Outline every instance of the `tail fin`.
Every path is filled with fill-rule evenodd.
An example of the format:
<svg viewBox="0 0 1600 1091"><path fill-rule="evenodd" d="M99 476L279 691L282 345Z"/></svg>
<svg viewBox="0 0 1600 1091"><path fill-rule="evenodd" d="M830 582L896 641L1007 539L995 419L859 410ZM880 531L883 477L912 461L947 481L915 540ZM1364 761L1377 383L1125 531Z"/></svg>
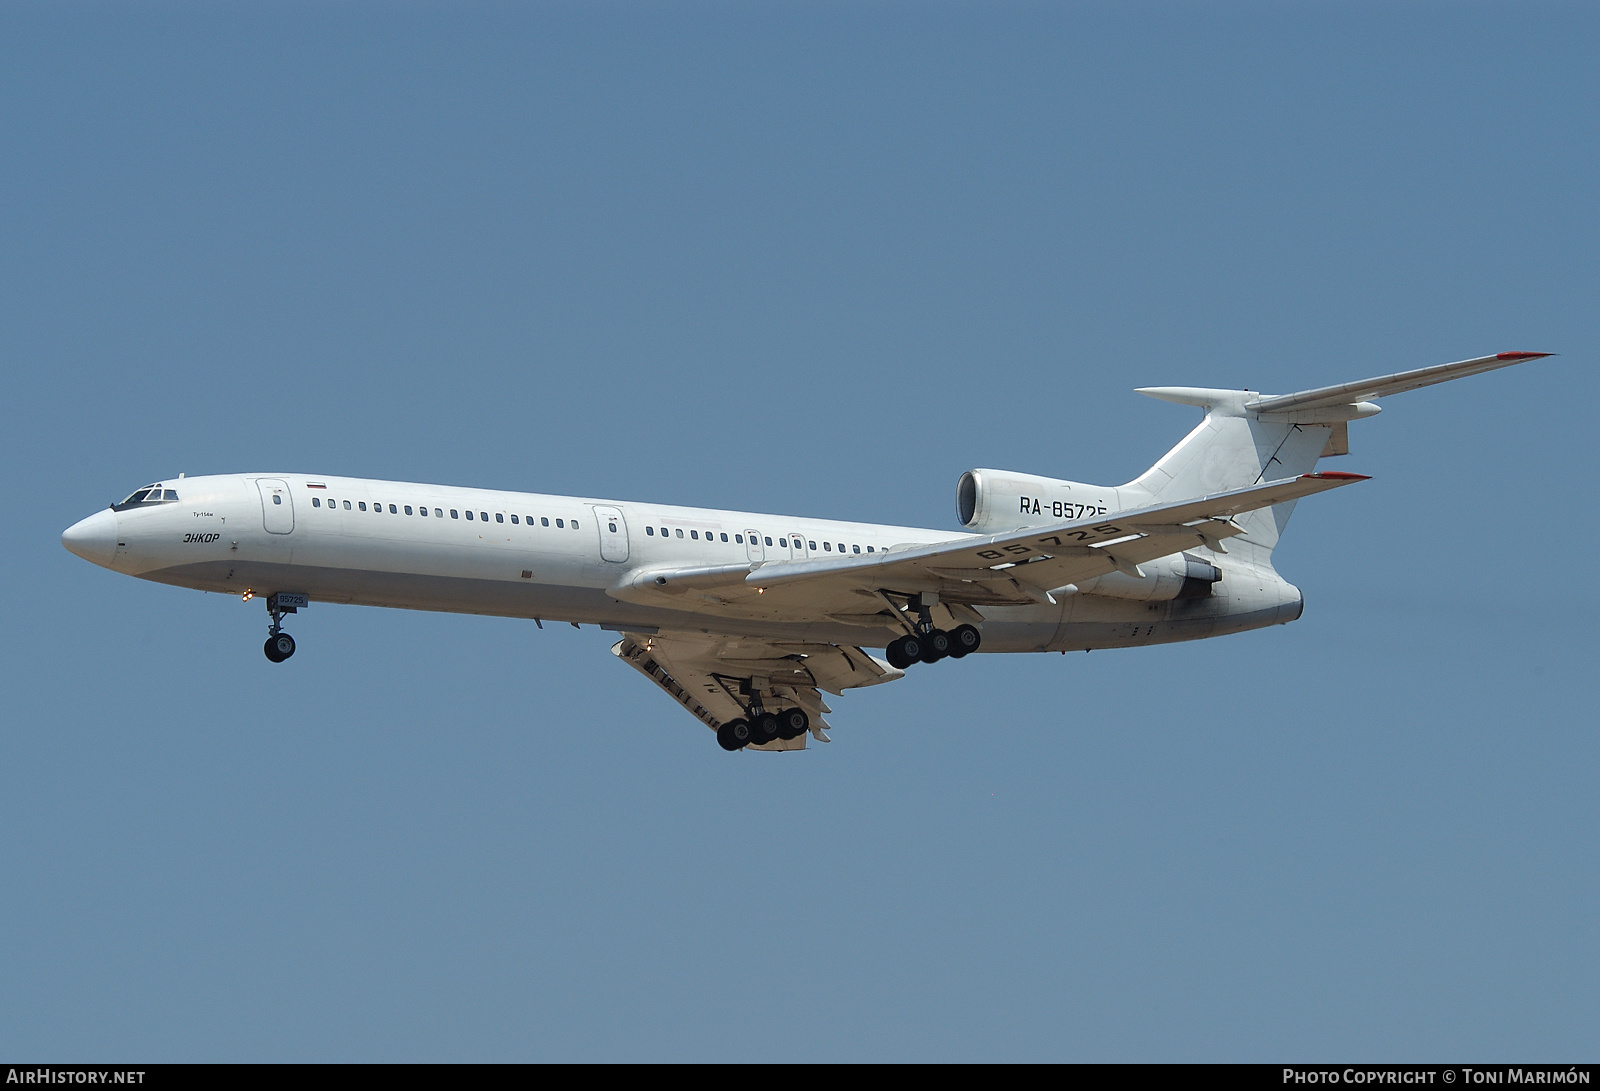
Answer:
<svg viewBox="0 0 1600 1091"><path fill-rule="evenodd" d="M1205 400L1181 399L1207 409L1204 420L1148 470L1124 488L1142 491L1152 503L1165 503L1253 485L1264 480L1295 477L1311 472L1334 432L1332 425L1262 421L1242 408L1249 391L1185 390L1185 394L1206 395ZM1295 500L1243 514L1236 521L1245 533L1230 541L1229 549L1258 564L1270 565L1270 554L1277 544L1295 506ZM1140 392L1178 402L1170 388L1159 392L1147 389Z"/></svg>
<svg viewBox="0 0 1600 1091"><path fill-rule="evenodd" d="M1265 396L1249 391L1182 387L1142 388L1137 392L1163 400L1198 406L1207 412L1202 422L1150 469L1123 488L1142 491L1153 502L1170 502L1311 472L1320 457L1348 453L1347 422L1376 414L1381 408L1369 400L1550 355L1546 353L1510 352L1286 395ZM1270 565L1270 557L1295 506L1293 500L1241 516L1237 521L1246 531L1234 540L1257 563Z"/></svg>

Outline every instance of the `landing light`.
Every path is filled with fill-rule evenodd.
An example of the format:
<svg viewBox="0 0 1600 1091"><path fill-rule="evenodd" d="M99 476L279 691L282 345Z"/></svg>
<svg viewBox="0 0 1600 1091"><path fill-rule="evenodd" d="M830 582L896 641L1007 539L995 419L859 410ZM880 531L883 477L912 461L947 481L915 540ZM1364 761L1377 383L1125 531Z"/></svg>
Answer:
<svg viewBox="0 0 1600 1091"><path fill-rule="evenodd" d="M247 602L254 598L254 593L252 589L246 589L242 595L242 601Z"/></svg>

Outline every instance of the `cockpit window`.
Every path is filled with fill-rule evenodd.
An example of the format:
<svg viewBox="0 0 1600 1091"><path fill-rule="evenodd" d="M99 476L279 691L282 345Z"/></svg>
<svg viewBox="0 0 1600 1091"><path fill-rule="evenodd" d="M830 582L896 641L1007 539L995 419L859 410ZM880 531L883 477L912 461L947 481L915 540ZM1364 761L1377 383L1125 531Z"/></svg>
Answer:
<svg viewBox="0 0 1600 1091"><path fill-rule="evenodd" d="M157 483L137 490L120 503L113 505L113 510L120 511L144 505L175 502L180 498L175 490L165 489Z"/></svg>

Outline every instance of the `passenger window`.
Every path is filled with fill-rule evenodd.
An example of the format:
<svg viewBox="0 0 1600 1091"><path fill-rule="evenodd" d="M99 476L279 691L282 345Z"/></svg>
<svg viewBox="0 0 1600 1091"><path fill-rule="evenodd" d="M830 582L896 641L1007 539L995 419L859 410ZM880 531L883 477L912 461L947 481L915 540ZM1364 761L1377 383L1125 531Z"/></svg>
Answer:
<svg viewBox="0 0 1600 1091"><path fill-rule="evenodd" d="M518 524L519 520L517 514L511 514L511 522L514 524Z"/></svg>
<svg viewBox="0 0 1600 1091"><path fill-rule="evenodd" d="M278 494L274 494L272 499L274 504L281 506L282 502L282 497Z"/></svg>
<svg viewBox="0 0 1600 1091"><path fill-rule="evenodd" d="M617 524L613 521L608 524L609 532L613 533L617 533Z"/></svg>
<svg viewBox="0 0 1600 1091"><path fill-rule="evenodd" d="M503 513L496 512L495 519L497 523L504 523L504 517Z"/></svg>
<svg viewBox="0 0 1600 1091"><path fill-rule="evenodd" d="M555 522L558 528L564 528L564 520L561 518L557 518Z"/></svg>
<svg viewBox="0 0 1600 1091"><path fill-rule="evenodd" d="M439 508L435 508L434 513L435 517L439 518L443 518L443 511Z"/></svg>
<svg viewBox="0 0 1600 1091"><path fill-rule="evenodd" d="M724 532L720 534L720 540L725 543L729 542L729 538L728 533Z"/></svg>
<svg viewBox="0 0 1600 1091"><path fill-rule="evenodd" d="M832 544L824 541L823 546L824 551L832 551ZM811 548L815 549L815 543L811 543Z"/></svg>
<svg viewBox="0 0 1600 1091"><path fill-rule="evenodd" d="M351 510L351 502L347 500L343 501L343 506L344 510Z"/></svg>
<svg viewBox="0 0 1600 1091"><path fill-rule="evenodd" d="M739 544L744 544L744 540L742 534L734 534L735 541Z"/></svg>
<svg viewBox="0 0 1600 1091"><path fill-rule="evenodd" d="M404 505L404 513L408 515L408 516L413 514L413 509L411 505Z"/></svg>
<svg viewBox="0 0 1600 1091"><path fill-rule="evenodd" d="M450 509L450 517L453 519L458 519L459 517L457 509Z"/></svg>
<svg viewBox="0 0 1600 1091"><path fill-rule="evenodd" d="M319 508L321 505L320 499L316 497L312 497L312 506L315 508Z"/></svg>
<svg viewBox="0 0 1600 1091"><path fill-rule="evenodd" d="M572 529L576 530L579 529L579 523L575 518L572 522Z"/></svg>
<svg viewBox="0 0 1600 1091"><path fill-rule="evenodd" d="M480 511L479 515L481 520L487 522L489 517L487 512Z"/></svg>
<svg viewBox="0 0 1600 1091"><path fill-rule="evenodd" d="M470 510L466 510L465 516L468 521L472 521L474 518L474 513Z"/></svg>
<svg viewBox="0 0 1600 1091"><path fill-rule="evenodd" d="M778 548L788 548L788 543L786 539L780 538L778 542Z"/></svg>
<svg viewBox="0 0 1600 1091"><path fill-rule="evenodd" d="M684 531L679 527L676 531L676 537L680 539L684 538Z"/></svg>
<svg viewBox="0 0 1600 1091"><path fill-rule="evenodd" d="M367 511L367 506L366 502L358 502L359 510L363 511Z"/></svg>
<svg viewBox="0 0 1600 1091"><path fill-rule="evenodd" d="M866 548L868 553L874 553L874 547L870 545Z"/></svg>
<svg viewBox="0 0 1600 1091"><path fill-rule="evenodd" d="M765 536L765 543L768 547L773 545L773 539L769 536Z"/></svg>
<svg viewBox="0 0 1600 1091"><path fill-rule="evenodd" d="M392 514L398 514L397 506L392 503L388 505L389 512Z"/></svg>
<svg viewBox="0 0 1600 1091"><path fill-rule="evenodd" d="M858 544L852 546L853 553L857 554L861 554L861 548Z"/></svg>
<svg viewBox="0 0 1600 1091"><path fill-rule="evenodd" d="M844 543L838 543L838 552L844 553L846 548Z"/></svg>
<svg viewBox="0 0 1600 1091"><path fill-rule="evenodd" d="M647 526L646 531L647 535L651 536L655 536L655 530L653 526Z"/></svg>
<svg viewBox="0 0 1600 1091"><path fill-rule="evenodd" d="M550 521L548 517L541 517L541 525L545 527L550 527Z"/></svg>
<svg viewBox="0 0 1600 1091"><path fill-rule="evenodd" d="M690 535L691 539L697 540L699 539L699 535L697 530L691 530Z"/></svg>
<svg viewBox="0 0 1600 1091"><path fill-rule="evenodd" d="M428 509L425 505L418 508L418 514L423 517L427 517L429 513Z"/></svg>

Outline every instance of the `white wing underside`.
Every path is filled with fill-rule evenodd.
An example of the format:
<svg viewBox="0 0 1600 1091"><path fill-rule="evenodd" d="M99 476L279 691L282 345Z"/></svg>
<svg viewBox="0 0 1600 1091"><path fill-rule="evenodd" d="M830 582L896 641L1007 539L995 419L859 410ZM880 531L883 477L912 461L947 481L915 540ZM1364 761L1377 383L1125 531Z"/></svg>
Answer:
<svg viewBox="0 0 1600 1091"><path fill-rule="evenodd" d="M811 734L820 741L827 742L825 715L831 712L821 695L903 678L903 673L857 647L816 643L790 642L692 632L662 632L651 635L629 633L612 648L613 654L639 671L714 731L723 723L744 716L747 700L740 687L753 679L771 708L773 701L804 707L811 721ZM790 740L776 740L753 748L765 750L805 749L806 737Z"/></svg>

